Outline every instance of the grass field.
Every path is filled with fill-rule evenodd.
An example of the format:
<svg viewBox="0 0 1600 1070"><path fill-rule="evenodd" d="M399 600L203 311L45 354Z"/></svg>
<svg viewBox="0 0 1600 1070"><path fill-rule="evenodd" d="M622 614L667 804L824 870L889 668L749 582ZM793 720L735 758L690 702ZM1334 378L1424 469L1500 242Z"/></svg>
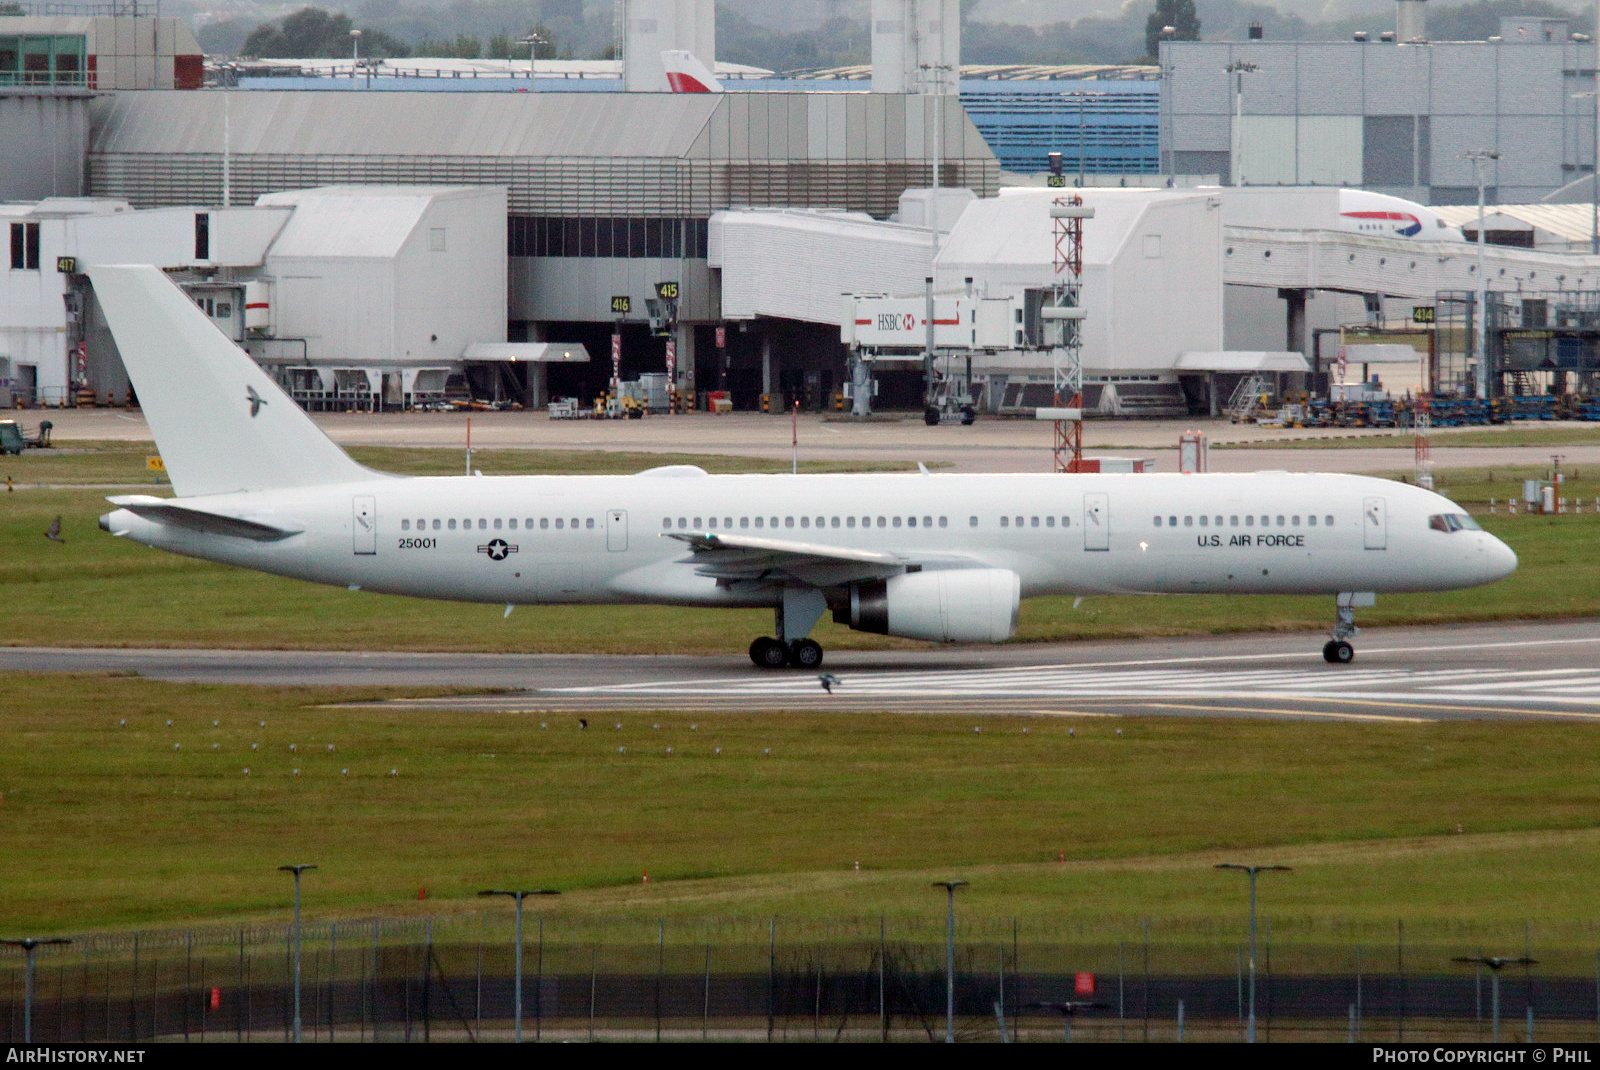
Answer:
<svg viewBox="0 0 1600 1070"><path fill-rule="evenodd" d="M1092 927L1149 916L1180 924L1236 917L1241 887L1209 867L1220 860L1288 862L1296 872L1272 882L1272 913L1284 922L1380 929L1400 914L1419 923L1507 932L1526 918L1568 924L1592 917L1592 875L1600 861L1600 772L1593 761L1600 725L1585 723L1352 724L1191 719L981 719L879 715L633 713L580 731L573 716L420 712L326 705L380 694L167 684L128 677L9 676L0 678L0 778L7 929L52 931L262 916L282 908L279 863L316 861L314 904L318 915L480 909L475 890L521 880L564 889L545 911L570 918L935 916L927 881L950 874L972 880L963 905L976 916L1085 921Z"/></svg>
<svg viewBox="0 0 1600 1070"><path fill-rule="evenodd" d="M107 491L73 484L113 484L145 479L143 447L123 447L41 457L5 458L23 489L0 496L0 580L7 594L0 644L489 651L494 652L737 653L771 626L770 612L655 607L522 607L505 620L501 607L434 602L344 591L193 561L111 538L96 529ZM1593 507L1600 479L1583 471L1565 487L1587 504L1584 515L1552 517L1486 515L1491 497L1503 503L1535 469L1469 469L1438 472L1439 486L1474 509L1522 558L1518 573L1490 589L1383 598L1360 619L1370 625L1551 618L1600 614L1600 571L1590 565L1600 526ZM1074 610L1072 598L1030 598L1021 611L1019 641L1324 629L1333 615L1327 598L1186 596L1167 598L1089 598ZM691 462L727 469L756 470L773 466L729 458L494 450L484 459L484 470L631 472L652 463ZM442 451L355 451L365 462L392 470L453 471L457 458ZM918 645L848 630L825 619L814 634L825 648L877 649ZM63 516L64 545L41 536L56 515Z"/></svg>

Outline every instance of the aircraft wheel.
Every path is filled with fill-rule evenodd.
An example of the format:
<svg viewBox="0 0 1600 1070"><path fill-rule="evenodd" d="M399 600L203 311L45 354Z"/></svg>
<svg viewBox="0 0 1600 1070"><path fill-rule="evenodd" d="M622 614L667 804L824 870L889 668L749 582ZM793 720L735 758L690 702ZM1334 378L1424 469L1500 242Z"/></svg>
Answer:
<svg viewBox="0 0 1600 1070"><path fill-rule="evenodd" d="M930 406L925 409L924 416L924 421L927 426L937 426L940 422L940 413L938 409Z"/></svg>
<svg viewBox="0 0 1600 1070"><path fill-rule="evenodd" d="M961 423L965 426L969 426L975 423L977 416L976 409L972 406L968 405L962 407L961 411L962 415Z"/></svg>
<svg viewBox="0 0 1600 1070"><path fill-rule="evenodd" d="M1347 664L1353 661L1355 654L1353 647L1347 641L1339 640L1331 640L1323 647L1323 654L1325 661L1334 664Z"/></svg>
<svg viewBox="0 0 1600 1070"><path fill-rule="evenodd" d="M808 670L817 668L822 664L824 656L823 648L815 641L808 639L802 639L791 643L789 650L789 664L795 668Z"/></svg>
<svg viewBox="0 0 1600 1070"><path fill-rule="evenodd" d="M756 666L766 669L775 669L784 667L788 661L788 650L781 641L768 637L762 637L753 641L749 649L749 656Z"/></svg>

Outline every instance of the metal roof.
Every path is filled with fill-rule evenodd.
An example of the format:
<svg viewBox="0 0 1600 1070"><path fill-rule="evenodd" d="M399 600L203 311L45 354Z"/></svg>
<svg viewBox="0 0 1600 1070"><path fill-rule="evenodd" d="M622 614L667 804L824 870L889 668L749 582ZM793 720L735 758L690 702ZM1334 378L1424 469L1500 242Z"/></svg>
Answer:
<svg viewBox="0 0 1600 1070"><path fill-rule="evenodd" d="M1311 370L1304 356L1298 352L1280 351L1189 351L1181 354L1175 366L1177 371L1202 371L1230 373L1256 371L1279 372L1307 372Z"/></svg>
<svg viewBox="0 0 1600 1070"><path fill-rule="evenodd" d="M1156 80L1160 78L1160 67L1153 65L1116 64L963 64L960 69L961 80ZM785 73L784 77L795 79L839 80L869 80L873 69L869 65L849 65Z"/></svg>
<svg viewBox="0 0 1600 1070"><path fill-rule="evenodd" d="M92 102L90 156L222 153L226 107L230 149L235 156L412 158L661 159L784 161L830 160L859 162L925 159L933 120L925 98L880 94L786 93L661 94L619 93L462 94L271 91L148 91L113 95ZM961 107L942 109L945 160L993 161L994 156Z"/></svg>
<svg viewBox="0 0 1600 1070"><path fill-rule="evenodd" d="M1592 203L1559 204L1540 203L1529 205L1492 205L1485 208L1486 229L1495 229L1495 216L1505 217L1549 233L1567 242L1589 242L1594 231ZM1478 210L1475 205L1441 206L1429 206L1446 224L1476 231Z"/></svg>
<svg viewBox="0 0 1600 1070"><path fill-rule="evenodd" d="M341 186L270 194L257 199L258 206L294 206L294 211L271 248L271 257L393 258L418 225L431 202L441 195L463 192L480 193L482 187Z"/></svg>
<svg viewBox="0 0 1600 1070"><path fill-rule="evenodd" d="M687 157L724 94L499 94L325 93L285 91L147 91L117 94L93 102L91 153L221 153L226 105L232 153L287 156L526 157Z"/></svg>
<svg viewBox="0 0 1600 1070"><path fill-rule="evenodd" d="M476 342L467 346L463 353L463 360L478 362L515 363L521 362L540 363L567 363L588 362L591 358L585 346L578 343L496 343Z"/></svg>
<svg viewBox="0 0 1600 1070"><path fill-rule="evenodd" d="M527 79L529 64L527 59L456 58L440 57L379 58L360 57L360 70L377 75L466 76ZM350 76L355 58L207 57L206 67L210 69L233 69L244 75L255 73L300 73L325 77ZM619 80L622 74L622 63L615 60L542 60L535 61L535 74L538 79L596 79ZM760 67L717 61L714 66L717 78L737 80L770 78L774 72Z"/></svg>

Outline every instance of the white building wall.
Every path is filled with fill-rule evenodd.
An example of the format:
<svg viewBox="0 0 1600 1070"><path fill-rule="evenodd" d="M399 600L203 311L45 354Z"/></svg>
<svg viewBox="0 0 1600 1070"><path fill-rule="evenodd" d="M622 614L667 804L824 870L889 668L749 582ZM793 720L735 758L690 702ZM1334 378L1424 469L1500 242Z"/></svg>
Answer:
<svg viewBox="0 0 1600 1070"><path fill-rule="evenodd" d="M1206 199L1189 198L1150 202L1130 229L1112 261L1105 266L1105 293L1085 293L1090 325L1105 321L1104 347L1098 354L1085 350L1085 366L1107 371L1170 370L1184 351L1215 351L1223 348L1223 290L1220 210L1207 206ZM1097 221L1087 220L1086 229Z"/></svg>
<svg viewBox="0 0 1600 1070"><path fill-rule="evenodd" d="M460 360L467 344L506 340L506 237L507 197L505 187L332 187L271 195L261 200L278 206L295 205L293 220L266 257L265 274L274 281L275 338L304 339L307 360L342 367L434 364Z"/></svg>
<svg viewBox="0 0 1600 1070"><path fill-rule="evenodd" d="M961 0L871 0L871 27L872 91L876 93L957 93L955 72L960 68Z"/></svg>
<svg viewBox="0 0 1600 1070"><path fill-rule="evenodd" d="M395 261L393 275L392 359L408 363L459 360L467 346L476 342L505 342L507 320L506 191L502 186L443 194L432 200L421 221L405 241Z"/></svg>
<svg viewBox="0 0 1600 1070"><path fill-rule="evenodd" d="M713 0L624 0L622 13L624 20L624 89L628 92L671 92L660 53L665 50L687 50L709 68L715 66L715 16Z"/></svg>
<svg viewBox="0 0 1600 1070"><path fill-rule="evenodd" d="M864 215L762 210L718 212L710 218L707 259L712 268L725 268L722 273L722 313L725 319L738 320L766 316L837 325L842 311L841 295L848 293L911 294L923 292L933 249L926 229L872 221Z"/></svg>
<svg viewBox="0 0 1600 1070"><path fill-rule="evenodd" d="M1170 371L1183 351L1221 349L1223 324L1221 214L1215 195L1161 190L1086 189L1081 192L1085 203L1095 208L1096 216L1084 222L1083 304L1089 309L1083 330L1085 368L1091 371ZM981 294L1005 296L1054 283L1054 231L1048 208L1058 194L1047 190L1017 190L974 203L963 215L940 258L936 285L946 293L963 287L968 276Z"/></svg>

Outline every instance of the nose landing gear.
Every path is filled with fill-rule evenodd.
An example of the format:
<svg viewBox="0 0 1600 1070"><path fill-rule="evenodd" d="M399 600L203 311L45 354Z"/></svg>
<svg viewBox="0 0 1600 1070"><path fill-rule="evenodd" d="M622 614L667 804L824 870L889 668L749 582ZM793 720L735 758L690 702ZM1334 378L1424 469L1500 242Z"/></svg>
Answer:
<svg viewBox="0 0 1600 1070"><path fill-rule="evenodd" d="M1353 647L1348 641L1335 639L1326 643L1323 648L1323 656L1326 662L1336 664L1347 664L1354 660L1355 653Z"/></svg>
<svg viewBox="0 0 1600 1070"><path fill-rule="evenodd" d="M1354 609L1358 607L1370 607L1375 605L1375 594L1365 592L1340 592L1336 599L1336 619L1331 638L1324 646L1322 651L1325 661L1332 664L1348 664L1354 660L1355 652L1349 640L1360 633L1354 622Z"/></svg>

